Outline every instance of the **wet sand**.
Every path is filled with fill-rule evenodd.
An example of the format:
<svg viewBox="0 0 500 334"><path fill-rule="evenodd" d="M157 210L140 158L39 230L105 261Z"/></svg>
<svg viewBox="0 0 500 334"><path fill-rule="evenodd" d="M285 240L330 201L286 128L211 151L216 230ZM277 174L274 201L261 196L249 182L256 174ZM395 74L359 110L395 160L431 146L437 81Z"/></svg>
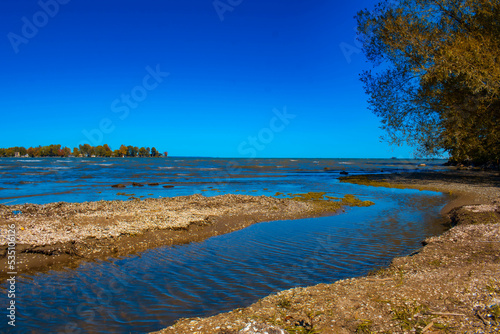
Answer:
<svg viewBox="0 0 500 334"><path fill-rule="evenodd" d="M20 274L30 274L65 268L74 268L81 262L129 255L160 246L198 242L213 236L232 232L258 222L316 217L335 213L345 205L370 205L349 196L340 201L333 201L323 198L322 194L300 194L293 199L283 199L263 196L227 195L208 197L197 195L169 198L123 201L107 201L76 203L61 202L42 205L29 204L8 206L0 205L0 225L2 233L0 247L0 266L6 269L8 246L6 235L9 225L15 225L16 235L16 271ZM2 271L1 281L7 278L6 271Z"/></svg>
<svg viewBox="0 0 500 334"><path fill-rule="evenodd" d="M206 318L180 319L175 325L154 333L216 333L220 334L253 333L463 333L498 333L500 329L500 180L499 173L457 171L449 173L416 173L346 177L341 181L373 186L442 191L452 195L452 202L444 209L453 227L442 235L426 239L421 250L405 257L395 258L389 267L377 270L368 276L343 280L334 283L287 290L264 298L248 307Z"/></svg>

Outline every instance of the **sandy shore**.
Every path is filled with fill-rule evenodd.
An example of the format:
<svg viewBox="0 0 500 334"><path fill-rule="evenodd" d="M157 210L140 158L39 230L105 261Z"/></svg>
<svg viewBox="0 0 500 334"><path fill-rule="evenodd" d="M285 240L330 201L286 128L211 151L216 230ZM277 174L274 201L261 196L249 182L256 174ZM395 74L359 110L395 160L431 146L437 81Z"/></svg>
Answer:
<svg viewBox="0 0 500 334"><path fill-rule="evenodd" d="M9 224L15 226L16 236L16 258L17 272L27 274L65 267L75 267L83 260L90 260L121 256L139 252L156 247L204 240L212 236L231 232L261 221L285 220L319 216L334 213L346 205L368 205L372 203L361 202L352 196L347 196L343 199L334 201L324 198L322 194L310 193L297 195L292 199L283 199L263 196L227 195L208 197L197 195L169 198L123 201L107 201L76 203L67 203L63 202L40 205L29 204L8 206L0 205L0 267L7 268L8 241L7 237ZM6 271L2 271L1 281L6 278Z"/></svg>
<svg viewBox="0 0 500 334"><path fill-rule="evenodd" d="M304 288L291 289L264 298L248 307L206 318L181 319L175 325L155 333L217 333L221 334L242 333L457 333L497 333L500 329L500 207L499 174L495 173L458 171L449 173L415 173L343 178L342 182L350 182L366 185L441 191L453 194L452 204L445 209L449 212L450 223L455 226L440 236L429 238L423 242L425 246L418 252L405 257L396 258L388 268L381 269L366 277L355 278ZM452 206L460 206L466 204L470 205L451 210Z"/></svg>

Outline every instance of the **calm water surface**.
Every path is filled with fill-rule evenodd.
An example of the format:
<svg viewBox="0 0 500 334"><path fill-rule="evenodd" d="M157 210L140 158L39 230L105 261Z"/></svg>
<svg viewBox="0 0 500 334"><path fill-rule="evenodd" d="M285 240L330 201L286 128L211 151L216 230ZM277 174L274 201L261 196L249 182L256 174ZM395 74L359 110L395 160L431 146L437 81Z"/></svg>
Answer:
<svg viewBox="0 0 500 334"><path fill-rule="evenodd" d="M425 237L442 232L443 228L435 219L447 199L439 193L368 187L339 183L337 178L342 170L354 173L401 171L414 170L419 161L379 160L262 159L253 161L216 159L168 159L0 159L0 203L43 203L55 201L82 201L106 199L125 199L110 185L118 183L143 182L160 182L160 186L126 187L125 192L146 197L174 196L200 193L210 196L226 193L236 193L273 195L278 192L324 191L333 196L342 196L349 193L376 203L373 207L348 209L346 213L329 217L261 223L233 233L212 238L200 243L154 249L129 257L83 264L78 269L19 277L17 284L18 325L15 331L21 333L41 332L82 333L141 333L160 329L183 317L206 316L248 305L271 293L293 287L332 282L339 279L366 274L372 268L388 264L394 256L406 254L418 248ZM7 305L8 300L4 289L0 294L0 305ZM430 169L441 169L440 160L428 163ZM0 330L7 331L6 321L0 321ZM167 184L175 188L162 188Z"/></svg>

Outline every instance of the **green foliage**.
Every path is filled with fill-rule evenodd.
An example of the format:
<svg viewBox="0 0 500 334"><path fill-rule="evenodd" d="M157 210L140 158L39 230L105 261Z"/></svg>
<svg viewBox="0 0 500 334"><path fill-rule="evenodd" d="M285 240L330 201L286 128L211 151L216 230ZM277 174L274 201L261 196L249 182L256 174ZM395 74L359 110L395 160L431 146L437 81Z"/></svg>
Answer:
<svg viewBox="0 0 500 334"><path fill-rule="evenodd" d="M495 325L496 325L500 324L500 305L498 304L494 304L496 305L493 305L488 308L489 310L489 317L491 318Z"/></svg>
<svg viewBox="0 0 500 334"><path fill-rule="evenodd" d="M393 320L397 321L403 330L407 331L415 329L417 333L420 333L430 321L424 318L423 313L428 309L420 304L414 303L405 303L401 305L392 306Z"/></svg>
<svg viewBox="0 0 500 334"><path fill-rule="evenodd" d="M368 95L372 111L381 118L382 126L387 135L385 139L394 144L407 143L415 147L418 156L433 156L448 152L452 162L471 162L479 164L500 164L500 73L500 0L402 0L397 2L385 0L378 4L374 11L362 11L357 14L359 36L366 56L379 69L375 71L365 71L361 77Z"/></svg>
<svg viewBox="0 0 500 334"><path fill-rule="evenodd" d="M123 145L121 145L119 150L121 158L122 157L123 157L127 155L128 150L127 146Z"/></svg>
<svg viewBox="0 0 500 334"><path fill-rule="evenodd" d="M126 156L129 157L136 157L138 155L139 151L138 147L135 147L130 145L128 146L127 147L127 152Z"/></svg>
<svg viewBox="0 0 500 334"><path fill-rule="evenodd" d="M344 195L344 198L338 198L329 196L325 196L327 192L307 192L309 193L287 194L294 200L306 202L316 202L328 204L335 206L339 208L343 205L348 206L365 207L370 206L375 204L371 201L363 201L357 198L356 196L349 194ZM281 193L276 193L275 196L281 195Z"/></svg>
<svg viewBox="0 0 500 334"><path fill-rule="evenodd" d="M0 148L0 157L16 157L18 154L21 158L27 155L30 157L67 157L72 156L77 157L81 156L86 157L94 156L99 157L118 157L127 156L134 157L138 156L143 157L147 157L151 156L155 157L159 157L162 155L154 148L150 151L149 147L138 149L137 147L121 145L120 149L113 151L108 144L101 145L94 147L88 144L79 145L72 150L68 147L62 147L58 144L45 146L31 147L27 149L23 147Z"/></svg>
<svg viewBox="0 0 500 334"><path fill-rule="evenodd" d="M83 144L85 145L79 145L79 149L80 153L84 156L88 156L92 155L93 151L93 147L88 144Z"/></svg>
<svg viewBox="0 0 500 334"><path fill-rule="evenodd" d="M290 308L292 304L290 299L284 297L280 299L279 299L277 303L277 306L281 308L288 309Z"/></svg>
<svg viewBox="0 0 500 334"><path fill-rule="evenodd" d="M158 151L157 150L155 147L152 147L151 150L151 156L154 157L160 157L162 154Z"/></svg>
<svg viewBox="0 0 500 334"><path fill-rule="evenodd" d="M71 149L67 147L61 147L61 145L48 145L50 146L45 146L31 147L27 149L23 147L0 148L0 157L14 157L18 156L23 157L27 155L31 157L68 157L71 153Z"/></svg>
<svg viewBox="0 0 500 334"><path fill-rule="evenodd" d="M363 319L361 323L357 325L356 332L357 333L368 333L366 334L372 333L372 327L373 323L372 321L367 319Z"/></svg>
<svg viewBox="0 0 500 334"><path fill-rule="evenodd" d="M145 148L143 147L140 148L138 153L139 157L142 157L149 156L149 155Z"/></svg>
<svg viewBox="0 0 500 334"><path fill-rule="evenodd" d="M5 149L0 148L0 157L14 157L16 156L16 152L18 152L20 156L24 156L24 155L28 154L28 150L26 148L22 147L13 147L9 148L5 148Z"/></svg>

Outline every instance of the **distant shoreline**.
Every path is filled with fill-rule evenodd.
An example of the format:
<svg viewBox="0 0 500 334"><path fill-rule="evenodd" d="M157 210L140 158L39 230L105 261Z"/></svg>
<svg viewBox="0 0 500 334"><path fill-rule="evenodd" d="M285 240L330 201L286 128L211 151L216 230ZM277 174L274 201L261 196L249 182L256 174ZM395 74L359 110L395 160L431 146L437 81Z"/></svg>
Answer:
<svg viewBox="0 0 500 334"><path fill-rule="evenodd" d="M135 157L126 157L128 156L120 157L112 156L108 157L104 156L84 156L80 157L72 156L36 156L30 157L22 156L16 157L8 156L10 157L0 156L0 159L13 159L11 158L18 159L37 159L41 158L46 159L51 159L72 158L79 159L86 158L106 158L117 159L128 158L133 159L140 158L138 159L149 158L176 158L174 157L167 156L163 156L151 157L152 156L142 157L137 156Z"/></svg>
<svg viewBox="0 0 500 334"><path fill-rule="evenodd" d="M72 149L66 146L63 147L61 144L52 144L45 146L38 146L26 148L22 146L18 146L6 148L0 148L0 157L26 158L57 157L101 157L105 158L110 157L155 157L168 156L168 152L160 152L154 147L139 147L130 145L126 146L122 144L119 149L112 150L108 144L93 146L89 144L80 144L79 146Z"/></svg>

